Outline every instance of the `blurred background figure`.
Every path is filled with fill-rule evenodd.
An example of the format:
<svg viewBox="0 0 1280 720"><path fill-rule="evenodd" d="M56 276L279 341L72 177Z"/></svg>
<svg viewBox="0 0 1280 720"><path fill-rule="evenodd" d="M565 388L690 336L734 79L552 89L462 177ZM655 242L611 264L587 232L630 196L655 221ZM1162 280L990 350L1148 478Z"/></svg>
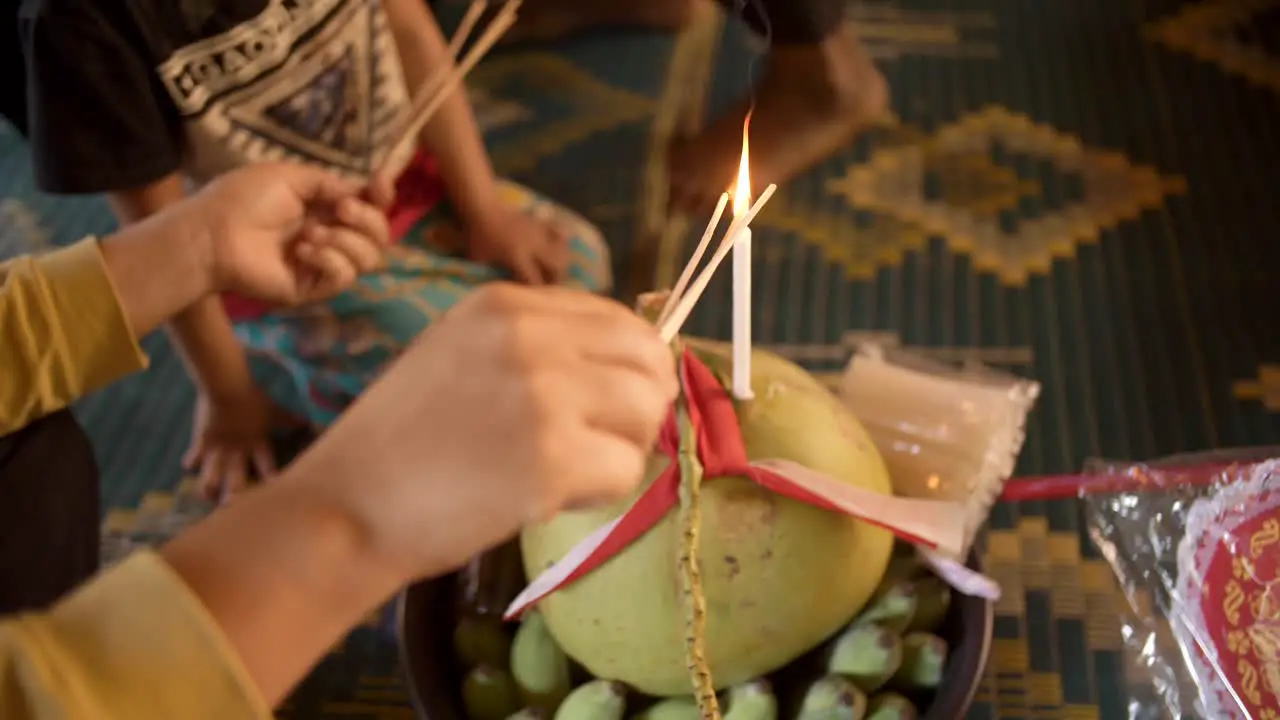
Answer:
<svg viewBox="0 0 1280 720"><path fill-rule="evenodd" d="M756 85L751 128L752 184L783 183L844 147L858 134L884 116L888 108L889 90L884 77L873 64L850 24L845 22L846 4L843 0L716 0L730 16L741 17L756 34L770 42L764 70ZM656 0L641 3L613 0L584 3L573 0L525 0L517 26L503 39L509 43L545 42L592 30L622 28L678 30L692 20L698 0ZM671 200L676 208L689 211L706 210L733 180L741 150L741 126L752 99L746 97L694 136L678 140L671 148Z"/></svg>

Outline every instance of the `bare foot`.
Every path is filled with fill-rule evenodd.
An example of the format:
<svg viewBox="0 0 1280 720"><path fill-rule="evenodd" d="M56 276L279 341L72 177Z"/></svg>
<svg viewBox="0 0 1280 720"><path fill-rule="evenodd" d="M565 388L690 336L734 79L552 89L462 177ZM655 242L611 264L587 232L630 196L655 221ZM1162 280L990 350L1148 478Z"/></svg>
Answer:
<svg viewBox="0 0 1280 720"><path fill-rule="evenodd" d="M695 0L646 0L642 2L627 2L623 0L524 0L516 23L500 40L503 45L544 42L560 39L591 30L611 30L631 28L670 32L680 31L692 18Z"/></svg>
<svg viewBox="0 0 1280 720"><path fill-rule="evenodd" d="M867 55L851 28L846 27L819 45L774 47L770 50L769 65L756 89L756 102L750 125L751 184L755 193L770 183L784 183L839 150L860 133L883 119L888 109L890 89ZM670 149L671 207L686 212L706 211L713 206L720 193L729 189L736 177L742 146L742 125L750 103L745 100L693 137L676 140Z"/></svg>

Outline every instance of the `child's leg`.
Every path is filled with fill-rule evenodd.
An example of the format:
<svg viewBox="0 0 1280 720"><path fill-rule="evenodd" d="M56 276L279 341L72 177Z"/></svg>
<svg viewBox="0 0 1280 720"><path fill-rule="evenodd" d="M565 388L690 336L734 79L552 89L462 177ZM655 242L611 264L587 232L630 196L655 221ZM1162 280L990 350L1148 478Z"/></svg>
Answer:
<svg viewBox="0 0 1280 720"><path fill-rule="evenodd" d="M455 246L452 236L459 232L450 208L442 204L416 225L392 250L385 270L362 277L355 287L325 303L297 310L283 311L237 325L237 335L247 347L256 380L280 406L319 427L330 424L420 332L479 285L506 277L501 271L454 256L441 248ZM598 230L580 216L518 185L503 182L503 197L522 210L554 219L570 237L571 257L566 284L596 292L605 292L612 286L608 250Z"/></svg>

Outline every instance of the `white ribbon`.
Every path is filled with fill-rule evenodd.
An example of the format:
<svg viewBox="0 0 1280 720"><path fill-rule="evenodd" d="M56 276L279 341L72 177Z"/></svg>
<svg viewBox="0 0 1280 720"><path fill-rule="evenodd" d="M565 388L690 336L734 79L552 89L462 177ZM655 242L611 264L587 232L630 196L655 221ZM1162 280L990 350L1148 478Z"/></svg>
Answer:
<svg viewBox="0 0 1280 720"><path fill-rule="evenodd" d="M826 500L850 516L875 522L891 529L911 535L934 545L935 549L919 546L922 558L940 578L962 593L994 600L1000 597L1000 587L995 581L967 567L957 560L964 542L964 506L955 502L918 499L876 493L848 484L789 460L770 459L750 463L755 467L784 477L798 487ZM508 618L518 616L560 587L618 527L626 516L626 512L597 529L584 538L554 565L537 576L509 606L504 615Z"/></svg>

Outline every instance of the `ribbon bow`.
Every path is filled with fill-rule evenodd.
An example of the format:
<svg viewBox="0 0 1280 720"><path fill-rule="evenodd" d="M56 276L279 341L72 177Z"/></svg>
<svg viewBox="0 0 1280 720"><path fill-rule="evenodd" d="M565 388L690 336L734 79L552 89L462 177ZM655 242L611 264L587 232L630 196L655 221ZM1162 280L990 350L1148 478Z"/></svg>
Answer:
<svg viewBox="0 0 1280 720"><path fill-rule="evenodd" d="M826 510L842 513L893 532L897 537L930 551L933 558L958 554L963 542L963 508L958 503L887 496L859 488L785 459L749 461L733 400L711 370L687 349L681 355L679 369L690 421L697 439L697 450L707 481L730 476L746 477L770 491ZM518 616L548 595L580 579L647 533L679 502L680 468L675 459L680 446L674 410L669 412L656 446L659 452L673 460L624 514L585 537L561 560L537 577L511 604L504 615L508 620ZM957 563L949 562L943 577L953 584L971 587L985 579ZM972 594L989 594L980 590Z"/></svg>

